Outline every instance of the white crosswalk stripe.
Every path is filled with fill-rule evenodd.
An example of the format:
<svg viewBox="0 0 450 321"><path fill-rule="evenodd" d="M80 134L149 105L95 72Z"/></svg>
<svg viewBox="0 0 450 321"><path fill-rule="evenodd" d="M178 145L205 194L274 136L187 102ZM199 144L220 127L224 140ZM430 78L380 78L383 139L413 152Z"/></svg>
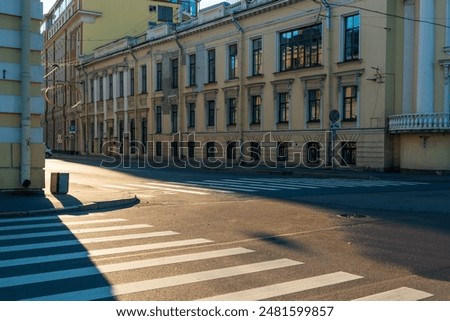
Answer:
<svg viewBox="0 0 450 321"><path fill-rule="evenodd" d="M181 182L173 182L151 181L138 184L132 183L126 183L123 185L101 185L102 188L117 189L135 191L150 190L154 192L175 193L180 193L198 195L207 195L214 192L226 193L241 192L247 193L270 192L288 190L315 190L322 189L353 188L388 187L390 186L395 187L421 185L428 183L379 180L347 179L327 178L329 179L305 178L241 178L227 178L196 180L188 180Z"/></svg>
<svg viewBox="0 0 450 321"><path fill-rule="evenodd" d="M376 294L364 297L354 300L355 301L416 301L428 298L433 296L433 294L406 287L396 289Z"/></svg>
<svg viewBox="0 0 450 321"><path fill-rule="evenodd" d="M7 242L0 249L0 289L0 300L9 300L9 289L32 285L35 290L30 296L27 291L17 291L18 297L13 300L83 300L116 299L120 296L222 279L230 280L227 287L230 292L199 299L203 301L244 300L264 300L363 279L363 276L342 271L313 276L272 284L267 277L267 285L249 288L245 276L257 273L273 273L279 270L299 268L306 263L286 258L272 259L267 261L251 259L251 263L244 264L242 258L256 251L251 249L236 247L207 250L195 246L208 244L213 245L213 241L201 238L193 239L183 239L179 232L169 231L143 232L142 229L155 228L148 224L128 224L126 219L93 219L70 216L49 216L45 217L1 220L0 240ZM186 264L213 260L219 265L225 259L229 262L226 267L207 268L208 264L200 265L200 271L151 278L151 269L163 266ZM404 287L380 293L376 293L356 300L421 300L433 296L433 294L410 288ZM97 277L106 280L109 273L121 273L120 280L127 280L127 274L145 276L131 282L116 283L105 286L104 282L91 284L84 281L76 281L88 277ZM184 251L189 246L189 252L147 258L131 259L130 253L141 254L150 254L155 250L175 248L179 251ZM117 247L108 247L109 242L134 240L140 244ZM91 247L97 244L102 245L98 248L75 251L63 247L87 244ZM52 228L58 225L65 229L34 232L29 227L38 228L50 224ZM64 291L64 287L47 286L56 282L73 282L70 290ZM108 264L94 264L90 260L97 257L108 260ZM75 238L86 233L104 233L92 238ZM48 249L52 251L50 255L35 255L36 251L41 249ZM169 240L149 243L149 239L173 237ZM234 287L239 285L248 289L239 291L233 291ZM114 261L115 254L126 254L126 256ZM63 253L52 253L56 248L64 249ZM35 238L45 238L45 242L36 242ZM89 224L101 224L89 228ZM19 225L23 228L22 232L18 231ZM122 230L126 234L116 234ZM54 241L55 236L62 240ZM147 273L135 273L139 270ZM20 253L27 254L21 258ZM69 262L79 262L73 265ZM114 235L107 234L114 231ZM64 261L63 265L58 263Z"/></svg>
<svg viewBox="0 0 450 321"><path fill-rule="evenodd" d="M200 299L203 301L249 301L262 300L299 292L322 287L346 282L356 280L363 277L345 272L337 272L335 273L327 274L293 281L255 288L238 292L231 293Z"/></svg>

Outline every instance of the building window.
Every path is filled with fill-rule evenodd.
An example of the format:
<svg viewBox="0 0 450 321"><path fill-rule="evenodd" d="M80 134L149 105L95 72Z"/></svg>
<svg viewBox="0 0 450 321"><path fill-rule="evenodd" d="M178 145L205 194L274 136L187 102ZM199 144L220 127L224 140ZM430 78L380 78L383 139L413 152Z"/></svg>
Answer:
<svg viewBox="0 0 450 321"><path fill-rule="evenodd" d="M278 96L278 122L281 123L287 123L289 120L289 108L288 93L279 93Z"/></svg>
<svg viewBox="0 0 450 321"><path fill-rule="evenodd" d="M176 105L172 105L171 108L171 119L172 129L172 133L176 133L178 130L178 106Z"/></svg>
<svg viewBox="0 0 450 321"><path fill-rule="evenodd" d="M277 160L280 161L286 161L288 160L289 144L290 143L284 142L278 142L277 145Z"/></svg>
<svg viewBox="0 0 450 321"><path fill-rule="evenodd" d="M209 160L209 158L214 158L216 155L216 151L217 151L215 146L215 142L207 142L206 145L206 156Z"/></svg>
<svg viewBox="0 0 450 321"><path fill-rule="evenodd" d="M233 160L237 159L238 145L238 143L234 141L235 142L227 142L226 155L227 160Z"/></svg>
<svg viewBox="0 0 450 321"><path fill-rule="evenodd" d="M148 131L147 122L147 118L142 118L141 123L141 129L142 127L141 136L141 142L143 146L143 151L146 152L147 148L147 137Z"/></svg>
<svg viewBox="0 0 450 321"><path fill-rule="evenodd" d="M136 141L136 123L134 119L131 119L130 122L130 150L132 154L134 154L136 150L135 151Z"/></svg>
<svg viewBox="0 0 450 321"><path fill-rule="evenodd" d="M130 68L130 96L134 95L135 91L134 76L134 68Z"/></svg>
<svg viewBox="0 0 450 321"><path fill-rule="evenodd" d="M123 97L124 95L124 72L122 71L120 72L119 73L119 97Z"/></svg>
<svg viewBox="0 0 450 321"><path fill-rule="evenodd" d="M308 93L308 121L312 122L319 121L320 121L320 112L321 98L321 94L320 90L309 90Z"/></svg>
<svg viewBox="0 0 450 321"><path fill-rule="evenodd" d="M345 17L344 20L344 60L347 61L359 59L359 39L360 17L358 13L354 15Z"/></svg>
<svg viewBox="0 0 450 321"><path fill-rule="evenodd" d="M321 147L320 143L316 142L308 142L307 145L307 163L312 163L310 164L319 163L320 161L320 153Z"/></svg>
<svg viewBox="0 0 450 321"><path fill-rule="evenodd" d="M171 64L172 68L172 87L173 89L178 88L178 59L172 59Z"/></svg>
<svg viewBox="0 0 450 321"><path fill-rule="evenodd" d="M215 101L214 101L210 100L212 101L207 101L207 117L208 115L207 121L207 125L210 126L215 126Z"/></svg>
<svg viewBox="0 0 450 321"><path fill-rule="evenodd" d="M282 71L293 70L321 65L322 61L322 24L315 25L280 33L280 65L279 70Z"/></svg>
<svg viewBox="0 0 450 321"><path fill-rule="evenodd" d="M156 64L156 91L161 91L162 89L162 63L160 62Z"/></svg>
<svg viewBox="0 0 450 321"><path fill-rule="evenodd" d="M162 142L158 141L160 142L156 142L156 147L155 145L156 152L156 154L155 152L156 156L162 156Z"/></svg>
<svg viewBox="0 0 450 321"><path fill-rule="evenodd" d="M191 54L190 56L189 54L189 85L191 86L195 86L196 84L196 56L195 54Z"/></svg>
<svg viewBox="0 0 450 321"><path fill-rule="evenodd" d="M216 60L215 49L213 49L208 51L208 82L211 83L216 82Z"/></svg>
<svg viewBox="0 0 450 321"><path fill-rule="evenodd" d="M251 162L257 162L260 160L261 154L261 149L260 144L261 143L252 141L251 143L250 141L250 150L249 148L250 154Z"/></svg>
<svg viewBox="0 0 450 321"><path fill-rule="evenodd" d="M252 103L251 108L252 108L251 112L252 112L251 118L252 120L252 124L260 124L261 120L261 102L262 104L261 96L257 95L259 96L253 96L251 97Z"/></svg>
<svg viewBox="0 0 450 321"><path fill-rule="evenodd" d="M346 121L356 121L357 116L356 111L357 113L357 86L345 86L347 87L343 87L343 108L344 112L343 113L345 122Z"/></svg>
<svg viewBox="0 0 450 321"><path fill-rule="evenodd" d="M161 106L157 106L156 109L156 118L155 116L156 122L156 133L161 133L162 131L162 108Z"/></svg>
<svg viewBox="0 0 450 321"><path fill-rule="evenodd" d="M253 76L262 74L262 40L263 39L259 38L257 39L253 39L252 42L252 74Z"/></svg>
<svg viewBox="0 0 450 321"><path fill-rule="evenodd" d="M141 82L142 86L141 93L147 93L147 67L146 65L142 65L141 68Z"/></svg>
<svg viewBox="0 0 450 321"><path fill-rule="evenodd" d="M228 47L228 61L229 65L228 72L228 77L231 81L231 79L236 79L238 76L238 55L237 57L238 51L237 44L233 44Z"/></svg>
<svg viewBox="0 0 450 321"><path fill-rule="evenodd" d="M192 141L189 141L188 144L188 157L191 158L195 157L195 149L196 143Z"/></svg>
<svg viewBox="0 0 450 321"><path fill-rule="evenodd" d="M189 103L188 106L188 127L191 128L195 128L195 110L196 106L195 103Z"/></svg>
<svg viewBox="0 0 450 321"><path fill-rule="evenodd" d="M109 95L109 99L113 99L113 76L112 74L108 76L108 81Z"/></svg>
<svg viewBox="0 0 450 321"><path fill-rule="evenodd" d="M356 142L342 142L341 145L341 161L342 165L356 165Z"/></svg>
<svg viewBox="0 0 450 321"><path fill-rule="evenodd" d="M95 97L94 90L95 86L94 85L94 79L91 79L90 82L90 102L93 103L94 101L94 95Z"/></svg>
<svg viewBox="0 0 450 321"><path fill-rule="evenodd" d="M158 21L165 22L173 22L173 16L174 18L173 9L172 7L161 6L158 6Z"/></svg>
<svg viewBox="0 0 450 321"><path fill-rule="evenodd" d="M103 94L104 86L103 81L103 77L100 77L99 80L99 100L103 100L104 96Z"/></svg>
<svg viewBox="0 0 450 321"><path fill-rule="evenodd" d="M235 125L236 123L236 98L232 98L228 99L228 125Z"/></svg>

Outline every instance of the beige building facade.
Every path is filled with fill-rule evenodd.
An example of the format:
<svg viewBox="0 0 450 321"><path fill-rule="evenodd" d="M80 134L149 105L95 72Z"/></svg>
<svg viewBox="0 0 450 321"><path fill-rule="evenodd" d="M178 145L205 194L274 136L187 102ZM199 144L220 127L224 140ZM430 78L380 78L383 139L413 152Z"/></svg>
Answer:
<svg viewBox="0 0 450 321"><path fill-rule="evenodd" d="M39 30L42 17L42 4L39 0L25 1L4 1L0 6L0 31L2 35L0 39L0 190L19 190L42 189L45 183L44 174L44 156L43 133L40 120L44 110L41 92L41 86L43 74L40 58L43 42Z"/></svg>
<svg viewBox="0 0 450 321"><path fill-rule="evenodd" d="M383 170L402 169L449 170L449 114L448 91L447 26L449 6L447 1L432 4L432 15L425 1L336 1L331 5L326 1L275 1L257 0L249 3L244 1L231 5L224 3L201 10L198 16L182 23L160 25L149 28L145 37L119 39L96 49L91 55L83 57L77 68L77 81L81 82L82 101L77 108L80 112L71 119L78 128L76 149L82 153L144 157L154 163L166 164L165 160L178 160L178 164L197 166L222 166L243 165L333 167Z"/></svg>

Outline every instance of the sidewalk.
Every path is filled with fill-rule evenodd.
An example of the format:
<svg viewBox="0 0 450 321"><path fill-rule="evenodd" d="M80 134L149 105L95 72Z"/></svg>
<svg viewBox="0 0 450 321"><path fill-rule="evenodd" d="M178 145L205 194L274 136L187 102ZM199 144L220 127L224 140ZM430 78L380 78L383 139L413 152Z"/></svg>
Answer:
<svg viewBox="0 0 450 321"><path fill-rule="evenodd" d="M0 217L4 216L70 212L88 210L126 207L131 206L139 202L135 195L126 191L110 191L106 193L87 185L71 182L67 194L51 194L49 184L49 177L50 173L46 173L46 189L39 192L8 192L0 191ZM248 175L256 174L263 175L277 175L289 177L329 178L346 179L381 180L394 180L424 182L437 182L450 183L450 175L446 173L435 172L407 173L394 173L345 169L337 169L323 168L311 169L298 167L294 168L272 168L264 166L252 167L244 167L236 166L232 168L221 167L214 169L204 167L196 170L203 171L236 172ZM81 163L102 160L97 156L85 156L55 155L54 158ZM131 167L137 166L136 160L132 160ZM178 168L172 163L171 168Z"/></svg>
<svg viewBox="0 0 450 321"><path fill-rule="evenodd" d="M8 216L41 214L52 213L65 213L77 211L84 211L102 209L126 207L131 206L138 203L139 201L134 194L119 191L115 192L102 193L92 189L92 187L71 183L67 194L52 194L48 188L42 191L30 192L0 192L0 217Z"/></svg>

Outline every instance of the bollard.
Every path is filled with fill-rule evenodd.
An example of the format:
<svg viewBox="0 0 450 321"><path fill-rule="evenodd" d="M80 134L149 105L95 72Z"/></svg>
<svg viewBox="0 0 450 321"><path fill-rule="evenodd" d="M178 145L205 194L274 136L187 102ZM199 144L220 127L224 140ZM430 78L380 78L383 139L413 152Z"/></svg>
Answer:
<svg viewBox="0 0 450 321"><path fill-rule="evenodd" d="M68 193L69 183L69 173L51 173L51 184L50 189L52 194L66 194Z"/></svg>

